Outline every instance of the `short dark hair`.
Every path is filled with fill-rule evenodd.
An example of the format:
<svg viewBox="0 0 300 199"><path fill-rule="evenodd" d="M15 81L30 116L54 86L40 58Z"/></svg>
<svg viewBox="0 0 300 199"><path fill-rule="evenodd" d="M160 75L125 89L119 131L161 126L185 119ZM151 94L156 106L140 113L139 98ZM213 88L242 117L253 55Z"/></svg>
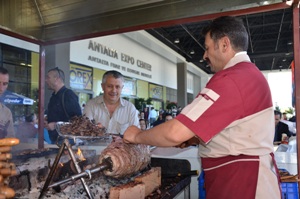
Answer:
<svg viewBox="0 0 300 199"><path fill-rule="evenodd" d="M207 35L209 33L211 37L215 42L225 36L227 36L230 40L233 49L237 51L247 51L248 47L248 33L244 25L242 20L238 18L230 16L223 16L213 20L211 24L203 29L202 32L203 36Z"/></svg>
<svg viewBox="0 0 300 199"><path fill-rule="evenodd" d="M172 116L172 117L174 116L170 113L166 113L165 117L166 116Z"/></svg>
<svg viewBox="0 0 300 199"><path fill-rule="evenodd" d="M30 114L25 116L25 121L28 122L33 122L34 116L34 114Z"/></svg>
<svg viewBox="0 0 300 199"><path fill-rule="evenodd" d="M7 73L8 75L8 70L5 68L4 67L0 67L0 74L6 75Z"/></svg>
<svg viewBox="0 0 300 199"><path fill-rule="evenodd" d="M282 116L282 113L280 111L276 110L274 110L274 115L279 115L281 119Z"/></svg>
<svg viewBox="0 0 300 199"><path fill-rule="evenodd" d="M52 71L56 72L58 78L59 77L64 83L65 79L65 75L63 71L57 67L53 68L48 71L48 73Z"/></svg>
<svg viewBox="0 0 300 199"><path fill-rule="evenodd" d="M121 78L119 79L123 80L121 81L124 82L124 77L120 72L113 70L109 70L111 71L106 71L103 75L102 79L102 83L106 83L106 80L108 76L112 76L117 79Z"/></svg>
<svg viewBox="0 0 300 199"><path fill-rule="evenodd" d="M139 122L144 121L145 121L145 119L141 119L143 118L139 119Z"/></svg>

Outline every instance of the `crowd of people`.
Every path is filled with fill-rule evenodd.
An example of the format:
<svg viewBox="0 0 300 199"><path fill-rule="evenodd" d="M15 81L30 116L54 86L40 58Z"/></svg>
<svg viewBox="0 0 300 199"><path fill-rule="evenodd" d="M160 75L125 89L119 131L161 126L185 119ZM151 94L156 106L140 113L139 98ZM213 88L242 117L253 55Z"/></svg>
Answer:
<svg viewBox="0 0 300 199"><path fill-rule="evenodd" d="M141 125L142 122L143 126L144 127L144 122L145 124L145 128L144 128L140 128L144 130L147 129L154 127L160 124L170 120L174 118L180 113L181 109L181 107L176 108L175 106L170 109L164 110L161 106L158 110L153 107L146 107L142 110L139 111L138 117ZM152 115L152 120L151 118L150 114L151 115Z"/></svg>

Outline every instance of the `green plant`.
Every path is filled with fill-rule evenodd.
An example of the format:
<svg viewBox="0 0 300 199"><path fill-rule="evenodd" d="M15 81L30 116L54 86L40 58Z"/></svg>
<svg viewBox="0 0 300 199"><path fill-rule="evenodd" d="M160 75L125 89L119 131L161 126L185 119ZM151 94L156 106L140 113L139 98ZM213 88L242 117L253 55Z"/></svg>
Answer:
<svg viewBox="0 0 300 199"><path fill-rule="evenodd" d="M143 98L137 98L134 100L134 104L137 110L142 110L143 107L145 103L145 99Z"/></svg>
<svg viewBox="0 0 300 199"><path fill-rule="evenodd" d="M146 101L147 106L148 105L152 105L152 98L149 97Z"/></svg>
<svg viewBox="0 0 300 199"><path fill-rule="evenodd" d="M177 107L177 103L175 102L166 102L168 103L166 107L168 109L172 109L174 107L178 108Z"/></svg>
<svg viewBox="0 0 300 199"><path fill-rule="evenodd" d="M290 107L286 110L284 111L289 114L294 115L294 109L291 107Z"/></svg>

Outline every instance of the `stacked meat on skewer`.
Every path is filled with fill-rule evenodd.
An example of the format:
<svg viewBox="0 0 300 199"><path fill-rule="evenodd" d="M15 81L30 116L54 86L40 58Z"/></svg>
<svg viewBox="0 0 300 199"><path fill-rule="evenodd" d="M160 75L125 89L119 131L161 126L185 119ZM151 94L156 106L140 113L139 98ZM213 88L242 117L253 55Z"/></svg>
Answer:
<svg viewBox="0 0 300 199"><path fill-rule="evenodd" d="M14 163L10 162L11 157L12 159L11 150L11 146L13 146L19 144L19 139L15 138L3 138L5 139L0 139L0 199L13 198L15 195L15 191L11 188L7 186L9 177L17 174L16 169L16 167Z"/></svg>
<svg viewBox="0 0 300 199"><path fill-rule="evenodd" d="M104 173L106 176L110 176L116 178L128 177L142 170L147 167L150 163L151 158L149 146L145 145L129 144L124 143L122 138L118 137L113 137L112 143L105 149L102 152L99 160L100 164L105 161L109 158L112 164L112 168L109 170L105 170Z"/></svg>

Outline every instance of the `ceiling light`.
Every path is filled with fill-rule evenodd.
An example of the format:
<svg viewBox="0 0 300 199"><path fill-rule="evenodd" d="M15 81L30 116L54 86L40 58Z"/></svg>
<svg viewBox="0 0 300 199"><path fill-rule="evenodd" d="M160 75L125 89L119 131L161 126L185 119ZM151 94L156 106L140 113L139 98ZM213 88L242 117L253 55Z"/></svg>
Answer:
<svg viewBox="0 0 300 199"><path fill-rule="evenodd" d="M193 50L189 52L191 53L189 54L195 54L195 51Z"/></svg>
<svg viewBox="0 0 300 199"><path fill-rule="evenodd" d="M263 0L262 5L269 5L270 3L270 1L264 1Z"/></svg>
<svg viewBox="0 0 300 199"><path fill-rule="evenodd" d="M284 62L287 60L285 58L281 60Z"/></svg>
<svg viewBox="0 0 300 199"><path fill-rule="evenodd" d="M199 62L201 63L205 61L203 60L202 58Z"/></svg>
<svg viewBox="0 0 300 199"><path fill-rule="evenodd" d="M286 44L291 45L293 44L293 42L289 42Z"/></svg>
<svg viewBox="0 0 300 199"><path fill-rule="evenodd" d="M180 41L177 37L177 39L175 39L174 43L180 43Z"/></svg>

